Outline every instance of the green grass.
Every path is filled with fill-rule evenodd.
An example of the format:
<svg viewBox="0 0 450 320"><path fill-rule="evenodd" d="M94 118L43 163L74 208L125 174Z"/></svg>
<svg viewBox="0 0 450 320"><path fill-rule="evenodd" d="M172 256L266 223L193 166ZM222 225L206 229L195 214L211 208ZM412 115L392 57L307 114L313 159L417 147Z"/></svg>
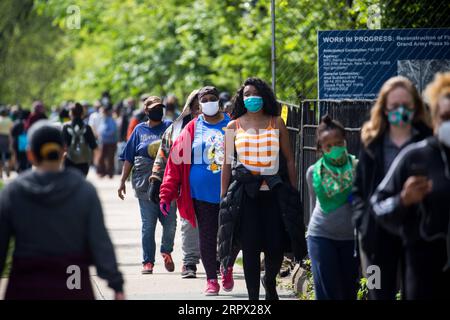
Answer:
<svg viewBox="0 0 450 320"><path fill-rule="evenodd" d="M8 277L11 269L12 261L12 257L14 249L14 242L15 241L11 240L10 243L6 261L2 276L3 277Z"/></svg>

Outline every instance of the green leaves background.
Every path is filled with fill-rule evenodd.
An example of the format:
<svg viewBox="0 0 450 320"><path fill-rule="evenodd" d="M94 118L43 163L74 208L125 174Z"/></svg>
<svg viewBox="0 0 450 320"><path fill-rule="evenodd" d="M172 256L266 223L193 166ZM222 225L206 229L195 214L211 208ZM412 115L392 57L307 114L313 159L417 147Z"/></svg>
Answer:
<svg viewBox="0 0 450 320"><path fill-rule="evenodd" d="M234 93L246 77L257 76L271 82L271 33L270 0L17 0L1 0L0 8L0 102L30 104L33 99L42 99L49 105L70 99L94 101L105 90L110 90L115 101L146 92L158 95L173 93L185 98L191 90L212 83L220 89ZM304 98L315 98L317 93L317 55L316 38L318 30L367 28L369 5L380 5L383 10L383 27L433 26L433 9L426 19L420 14L420 20L414 19L414 12L423 13L424 0L413 6L402 6L401 1L349 0L276 0L277 94L280 99L296 103L300 94ZM72 5L80 7L80 29L69 29L67 23L72 15L66 10ZM445 17L445 8L439 8L439 14Z"/></svg>

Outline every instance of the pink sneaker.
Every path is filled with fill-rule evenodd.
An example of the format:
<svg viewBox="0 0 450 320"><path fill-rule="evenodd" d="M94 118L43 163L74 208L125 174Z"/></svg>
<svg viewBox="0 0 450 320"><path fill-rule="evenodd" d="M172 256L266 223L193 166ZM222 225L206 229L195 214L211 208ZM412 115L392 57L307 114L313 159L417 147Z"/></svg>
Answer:
<svg viewBox="0 0 450 320"><path fill-rule="evenodd" d="M233 272L233 268L232 267L228 267L226 276L223 271L224 270L221 270L222 282L223 291L230 292L233 290L234 286Z"/></svg>
<svg viewBox="0 0 450 320"><path fill-rule="evenodd" d="M205 292L205 296L217 296L220 290L220 287L217 279L209 279L208 281L207 279L207 284Z"/></svg>

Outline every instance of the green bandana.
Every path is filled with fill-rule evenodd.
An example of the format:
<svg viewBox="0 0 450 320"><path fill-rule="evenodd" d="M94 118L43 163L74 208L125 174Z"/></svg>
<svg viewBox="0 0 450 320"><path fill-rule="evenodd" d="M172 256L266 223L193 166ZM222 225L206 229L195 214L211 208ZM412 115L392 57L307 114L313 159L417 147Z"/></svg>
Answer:
<svg viewBox="0 0 450 320"><path fill-rule="evenodd" d="M346 153L346 161L340 166L332 165L326 156L319 159L315 164L313 170L313 187L323 212L327 214L335 210L343 205L347 202L352 190L354 172L357 162L355 156Z"/></svg>

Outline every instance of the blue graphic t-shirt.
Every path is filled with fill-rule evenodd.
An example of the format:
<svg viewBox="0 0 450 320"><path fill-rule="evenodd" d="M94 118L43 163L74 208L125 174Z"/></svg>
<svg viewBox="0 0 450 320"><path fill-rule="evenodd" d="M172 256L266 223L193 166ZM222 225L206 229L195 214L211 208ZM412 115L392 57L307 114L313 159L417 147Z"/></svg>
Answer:
<svg viewBox="0 0 450 320"><path fill-rule="evenodd" d="M119 157L120 160L124 161L126 160L132 164L134 164L134 160L136 156L141 156L149 158L154 159L149 153L149 145L158 140L160 140L162 135L166 129L170 126L172 122L165 120L159 125L154 127L150 127L147 122L143 122L136 126L122 153Z"/></svg>
<svg viewBox="0 0 450 320"><path fill-rule="evenodd" d="M192 162L190 174L190 185L192 198L198 200L218 204L220 201L221 175L222 164L224 157L224 131L230 120L230 117L224 113L224 119L220 122L216 124L210 124L206 122L203 115L200 115L196 124L192 149Z"/></svg>

